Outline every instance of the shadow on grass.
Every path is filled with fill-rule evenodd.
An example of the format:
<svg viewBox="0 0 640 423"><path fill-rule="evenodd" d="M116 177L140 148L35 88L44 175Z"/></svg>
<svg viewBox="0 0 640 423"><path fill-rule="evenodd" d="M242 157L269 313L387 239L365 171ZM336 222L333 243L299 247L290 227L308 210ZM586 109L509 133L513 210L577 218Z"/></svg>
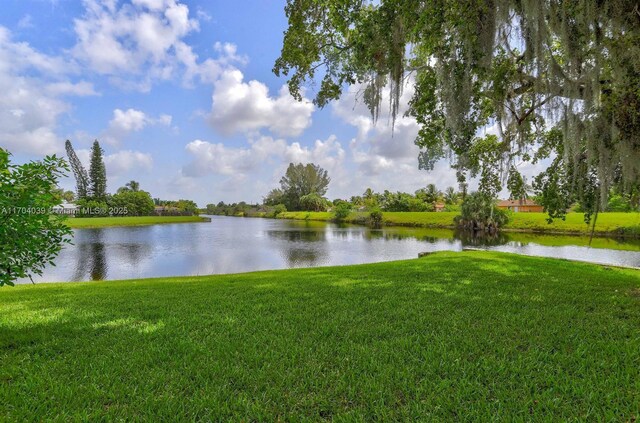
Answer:
<svg viewBox="0 0 640 423"><path fill-rule="evenodd" d="M567 406L567 416L597 401L601 408L614 401L618 410L626 410L636 394L628 380L638 380L640 297L631 294L640 287L640 272L612 270L599 266L497 253L475 252L471 253L438 253L419 259L390 263L174 279L29 286L0 292L0 361L9 364L0 369L0 389L8 394L16 417L54 417L63 405L78 416L87 409L102 416L108 403L110 417L193 411L208 416L249 416L248 421L289 412L309 420L357 410L365 420L386 415L395 418L413 416L409 410L436 410L440 418L453 417L453 410L472 410L467 402L475 400L478 408L499 413L509 404L517 408L534 396L552 412L558 403Z"/></svg>

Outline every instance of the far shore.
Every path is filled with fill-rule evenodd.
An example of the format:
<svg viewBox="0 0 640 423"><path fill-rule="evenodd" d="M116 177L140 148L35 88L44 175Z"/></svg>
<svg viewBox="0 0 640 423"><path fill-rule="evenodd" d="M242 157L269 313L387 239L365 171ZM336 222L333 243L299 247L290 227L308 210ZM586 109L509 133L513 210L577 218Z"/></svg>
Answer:
<svg viewBox="0 0 640 423"><path fill-rule="evenodd" d="M557 219L550 223L546 222L548 215L544 213L513 213L508 224L500 230L507 232L513 232L584 236L591 233L593 220L589 225L585 224L583 214L574 212L567 214L565 220ZM632 238L640 239L640 213L634 212L625 213L619 212L606 212L598 215L593 235L603 237ZM383 218L384 226L395 226L452 229L456 228L453 221L458 212L383 212ZM285 219L319 221L334 221L334 214L330 212L312 212L301 211L280 213L276 218ZM353 212L342 222L356 224L367 224L369 212ZM272 217L262 213L251 217Z"/></svg>
<svg viewBox="0 0 640 423"><path fill-rule="evenodd" d="M199 216L124 216L122 217L103 217L81 218L68 218L65 222L68 226L75 229L86 228L120 227L133 226L143 226L161 224L186 223L205 222L209 222L211 218Z"/></svg>

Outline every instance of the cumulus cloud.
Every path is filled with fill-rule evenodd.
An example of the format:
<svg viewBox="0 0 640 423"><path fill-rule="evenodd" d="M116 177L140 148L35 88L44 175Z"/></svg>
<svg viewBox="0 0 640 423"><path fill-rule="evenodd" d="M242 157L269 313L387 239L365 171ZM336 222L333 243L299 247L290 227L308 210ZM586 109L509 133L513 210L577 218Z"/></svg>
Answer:
<svg viewBox="0 0 640 423"><path fill-rule="evenodd" d="M129 174L131 171L136 170L150 171L153 167L153 157L149 154L138 151L126 150L122 150L109 154L105 154L103 157L108 177L116 177ZM90 167L91 149L76 149L76 153L83 166L88 170Z"/></svg>
<svg viewBox="0 0 640 423"><path fill-rule="evenodd" d="M282 87L277 96L270 96L268 86L258 81L252 80L244 83L244 76L239 69L230 69L223 72L220 78L215 81L212 99L212 109L209 118L211 125L225 135L241 132L248 132L266 128L280 136L296 136L301 134L305 129L311 125L311 115L314 110L313 104L309 101L298 102L289 93L286 87Z"/></svg>
<svg viewBox="0 0 640 423"><path fill-rule="evenodd" d="M125 111L116 108L113 113L113 118L110 122L109 125L112 129L125 132L138 131L142 129L146 126L148 119L144 112L130 108Z"/></svg>
<svg viewBox="0 0 640 423"><path fill-rule="evenodd" d="M153 166L153 159L150 154L137 151L126 150L122 150L115 153L104 156L105 167L109 176L117 176L128 172L134 169L151 170Z"/></svg>
<svg viewBox="0 0 640 423"><path fill-rule="evenodd" d="M105 74L117 72L140 72L144 65L150 65L156 76L161 76L171 64L171 49L181 42L181 38L198 28L197 20L189 19L188 7L173 0L164 0L150 1L135 0L130 4L119 4L113 1L84 0L86 12L84 16L74 20L74 28L78 39L73 51L76 57L98 72Z"/></svg>
<svg viewBox="0 0 640 423"><path fill-rule="evenodd" d="M134 0L130 3L113 1L84 0L85 12L83 16L74 20L74 29L78 40L71 51L74 57L87 67L97 73L108 76L111 83L125 89L132 89L140 91L149 91L154 81L171 79L181 74L186 85L190 85L196 77L205 82L213 82L230 63L244 63L247 59L237 54L234 44L214 44L214 50L221 56L216 59L208 58L199 62L199 57L183 39L190 34L199 31L199 21L189 16L189 8L178 0Z"/></svg>
<svg viewBox="0 0 640 423"><path fill-rule="evenodd" d="M312 162L320 165L330 171L340 169L345 157L345 152L335 136L330 136L326 141L318 140L310 147L303 146L296 142L289 144L284 139L276 139L267 136L263 136L250 141L248 146L239 148L229 147L221 143L210 143L199 139L187 144L186 149L193 157L193 161L183 168L183 175L191 177L199 177L207 175L244 176L259 170L266 164L275 165L276 169L274 175L282 173L289 162L304 163Z"/></svg>
<svg viewBox="0 0 640 423"><path fill-rule="evenodd" d="M158 124L166 126L170 126L172 121L172 116L165 114L161 115L157 118L152 118L142 111L131 108L126 110L118 109L113 110L113 118L110 120L109 125L103 137L105 141L112 144L116 144L131 133L140 131L150 125L154 125Z"/></svg>
<svg viewBox="0 0 640 423"><path fill-rule="evenodd" d="M62 96L80 96L96 94L91 84L83 81L71 82L68 74L76 72L75 65L60 58L43 54L35 50L27 43L14 41L9 30L0 26L0 103L0 145L15 153L51 154L62 151L63 142L56 133L57 125L60 116L68 112L70 108L69 104L61 99Z"/></svg>

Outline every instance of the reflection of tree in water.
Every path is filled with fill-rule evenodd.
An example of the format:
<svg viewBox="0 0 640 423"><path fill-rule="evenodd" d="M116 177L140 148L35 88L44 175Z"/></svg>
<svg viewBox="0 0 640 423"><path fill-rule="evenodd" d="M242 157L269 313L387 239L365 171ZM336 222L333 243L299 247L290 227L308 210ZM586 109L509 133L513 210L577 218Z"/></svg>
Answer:
<svg viewBox="0 0 640 423"><path fill-rule="evenodd" d="M315 231L277 230L267 230L266 233L269 237L292 242L317 242L326 241L326 235L324 231Z"/></svg>
<svg viewBox="0 0 640 423"><path fill-rule="evenodd" d="M91 280L104 280L106 277L107 264L106 260L104 243L100 242L96 242L91 244L91 253L92 260L90 268L90 272Z"/></svg>
<svg viewBox="0 0 640 423"><path fill-rule="evenodd" d="M324 260L320 259L325 256L324 252L319 250L315 248L287 248L284 253L287 263L288 267L307 266L313 266L319 264Z"/></svg>
<svg viewBox="0 0 640 423"><path fill-rule="evenodd" d="M413 239L424 242L435 243L452 239L449 238L427 235L423 233L418 229L414 230L410 230L403 232L399 232L391 230L379 229L370 229L363 233L364 238L369 241L372 240L376 240L395 241L409 239Z"/></svg>
<svg viewBox="0 0 640 423"><path fill-rule="evenodd" d="M119 260L127 260L132 267L134 267L140 263L142 259L147 255L150 248L148 245L134 244L127 244L122 246L121 246L124 252L124 258L119 258Z"/></svg>
<svg viewBox="0 0 640 423"><path fill-rule="evenodd" d="M488 233L489 232L479 231L457 230L455 232L455 238L461 240L463 247L468 246L498 246L507 244L509 241L508 235L502 232Z"/></svg>
<svg viewBox="0 0 640 423"><path fill-rule="evenodd" d="M85 276L87 272L91 280L105 280L107 271L107 265L103 240L103 229L84 229L81 236L88 237L77 244L77 257L75 270L73 280L78 281L85 280Z"/></svg>
<svg viewBox="0 0 640 423"><path fill-rule="evenodd" d="M286 242L280 244L281 255L286 259L288 267L311 266L318 265L325 261L328 256L328 248L326 236L324 228L321 230L271 230L265 232L269 237Z"/></svg>

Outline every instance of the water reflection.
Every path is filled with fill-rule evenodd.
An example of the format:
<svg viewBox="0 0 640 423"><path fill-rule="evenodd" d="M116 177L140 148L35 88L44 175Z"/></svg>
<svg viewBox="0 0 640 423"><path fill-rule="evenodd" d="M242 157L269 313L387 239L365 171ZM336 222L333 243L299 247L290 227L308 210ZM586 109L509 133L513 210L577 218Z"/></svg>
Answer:
<svg viewBox="0 0 640 423"><path fill-rule="evenodd" d="M327 234L325 230L319 230L318 225L310 225L308 223L304 225L292 225L292 227L279 229L265 230L263 233L273 240L282 257L286 260L287 267L308 267L321 265L328 260L328 252L326 246L327 238Z"/></svg>
<svg viewBox="0 0 640 423"><path fill-rule="evenodd" d="M517 233L503 233L488 237L480 237L467 233L448 230L398 227L381 229L317 222L223 217L216 217L209 223L180 224L122 228L86 229L74 230L74 244L65 248L56 260L56 267L48 266L41 277L34 277L34 281L68 281L117 279L230 273L283 268L351 264L415 258L419 252L449 250L458 251L468 246L493 250L573 259L640 267L640 240L628 241L594 237L593 248L588 248L589 237L552 236Z"/></svg>
<svg viewBox="0 0 640 423"><path fill-rule="evenodd" d="M463 246L476 247L488 247L493 246L506 245L510 240L508 233L504 232L494 232L492 233L479 231L459 230L455 230L454 235L455 239L460 240Z"/></svg>
<svg viewBox="0 0 640 423"><path fill-rule="evenodd" d="M321 242L326 240L326 233L323 231L319 231L315 230L311 231L307 230L269 230L264 232L269 236L273 238L290 242Z"/></svg>
<svg viewBox="0 0 640 423"><path fill-rule="evenodd" d="M107 260L105 254L105 247L103 239L103 233L104 229L89 229L85 232L81 232L79 236L74 236L74 242L77 248L75 271L74 270L73 280L85 280L88 274L90 280L102 280L106 279L107 273Z"/></svg>

